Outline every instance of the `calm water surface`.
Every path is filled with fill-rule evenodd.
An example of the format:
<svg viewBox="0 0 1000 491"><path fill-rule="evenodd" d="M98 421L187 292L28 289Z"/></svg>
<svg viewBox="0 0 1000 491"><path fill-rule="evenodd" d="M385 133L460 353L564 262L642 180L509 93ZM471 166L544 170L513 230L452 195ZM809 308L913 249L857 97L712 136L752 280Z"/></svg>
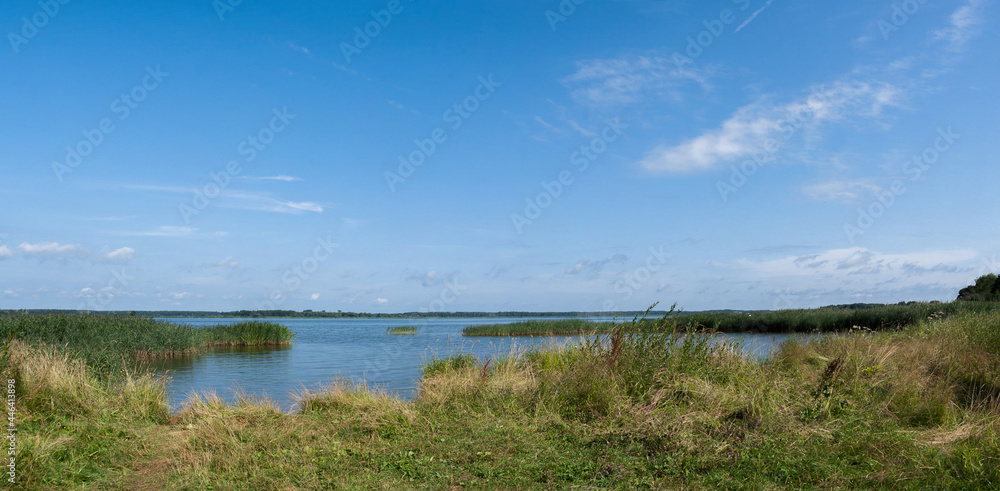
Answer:
<svg viewBox="0 0 1000 491"><path fill-rule="evenodd" d="M462 353L471 353L482 359L508 354L511 350L535 345L564 344L578 341L580 336L530 337L462 337L461 332L466 325L504 323L526 320L518 319L298 319L271 320L288 326L295 334L291 346L268 348L217 349L193 356L156 362L154 368L170 377L168 395L171 408L177 411L191 394L214 393L231 402L237 391L271 398L285 411L292 410L295 402L294 395L304 389L319 389L338 378L366 382L408 399L414 396L424 361L434 357ZM723 335L719 339L742 340L748 355L764 358L791 334L735 334ZM247 319L208 318L162 319L174 323L204 326L237 322ZM413 326L418 328L415 335L386 335L386 328L394 326Z"/></svg>

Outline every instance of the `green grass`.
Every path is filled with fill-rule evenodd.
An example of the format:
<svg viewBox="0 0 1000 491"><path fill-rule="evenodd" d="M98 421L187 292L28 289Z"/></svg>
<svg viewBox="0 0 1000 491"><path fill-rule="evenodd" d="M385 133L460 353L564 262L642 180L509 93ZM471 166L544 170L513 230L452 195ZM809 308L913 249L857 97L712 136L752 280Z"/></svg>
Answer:
<svg viewBox="0 0 1000 491"><path fill-rule="evenodd" d="M129 363L134 370L145 360L191 353L214 346L250 346L281 345L290 343L293 334L286 326L276 323L256 321L244 321L232 324L196 328L188 325L180 325L139 316L113 315L52 314L34 315L13 314L0 316L0 336L4 339L17 339L30 344L58 347L74 357L83 360L99 374L113 374L120 371L123 362Z"/></svg>
<svg viewBox="0 0 1000 491"><path fill-rule="evenodd" d="M742 357L730 346L712 342L713 331L686 332L675 317L619 324L608 336L591 336L564 346L495 354L484 361L466 354L428 360L416 399L405 401L362 385L339 381L321 391L302 393L298 413L284 415L267 402L245 397L230 405L210 396L194 399L177 417L166 414L162 382L142 375L112 382L92 375L93 369L52 346L39 347L16 341L9 344L3 370L17 379L19 408L19 486L28 489L176 489L471 488L770 489L829 488L995 489L1000 480L1000 313L963 311L883 332L860 331L786 342L765 362Z"/></svg>
<svg viewBox="0 0 1000 491"><path fill-rule="evenodd" d="M388 335L411 335L416 334L417 328L415 327L399 326L397 327L391 327L387 328L386 333Z"/></svg>
<svg viewBox="0 0 1000 491"><path fill-rule="evenodd" d="M579 319L559 319L555 320L532 320L501 324L476 325L465 327L461 333L465 336L535 336L558 335L588 334L605 333L610 332L615 325L610 322L598 322Z"/></svg>

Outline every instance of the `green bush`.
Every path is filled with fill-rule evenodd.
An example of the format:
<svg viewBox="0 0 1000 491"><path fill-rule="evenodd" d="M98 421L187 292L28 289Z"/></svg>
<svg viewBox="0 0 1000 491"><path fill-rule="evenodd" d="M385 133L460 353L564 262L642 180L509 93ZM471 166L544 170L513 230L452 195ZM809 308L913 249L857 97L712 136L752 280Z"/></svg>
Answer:
<svg viewBox="0 0 1000 491"><path fill-rule="evenodd" d="M996 274L991 273L977 278L974 284L961 289L958 295L957 300L961 301L1000 302L1000 280Z"/></svg>

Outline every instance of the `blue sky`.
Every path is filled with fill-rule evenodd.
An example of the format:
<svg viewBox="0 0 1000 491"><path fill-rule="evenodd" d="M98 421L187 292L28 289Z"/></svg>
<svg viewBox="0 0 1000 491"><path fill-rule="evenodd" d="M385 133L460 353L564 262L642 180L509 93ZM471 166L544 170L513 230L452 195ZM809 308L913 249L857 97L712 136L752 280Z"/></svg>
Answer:
<svg viewBox="0 0 1000 491"><path fill-rule="evenodd" d="M0 83L0 308L43 308L223 310L271 308L384 312L427 310L627 310L676 302L687 310L801 308L838 303L949 299L980 274L999 270L995 158L1000 148L998 7L985 0L932 0L836 2L720 1L292 2L263 1L102 2L13 0L0 5L0 32L5 32Z"/></svg>

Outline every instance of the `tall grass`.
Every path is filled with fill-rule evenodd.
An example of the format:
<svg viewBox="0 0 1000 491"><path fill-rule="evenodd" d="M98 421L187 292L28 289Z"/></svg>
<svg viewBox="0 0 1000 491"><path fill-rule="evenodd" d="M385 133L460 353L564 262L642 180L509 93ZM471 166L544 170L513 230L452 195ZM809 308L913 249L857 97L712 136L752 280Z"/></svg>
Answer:
<svg viewBox="0 0 1000 491"><path fill-rule="evenodd" d="M688 328L688 318L670 316L654 321L639 319L617 325L611 335L560 348L533 349L515 356L472 363L467 358L436 360L425 368L418 403L484 414L488 418L556 429L609 453L644 456L631 464L634 474L620 469L614 471L653 487L763 488L784 487L949 487L992 488L1000 484L1000 313L968 310L924 317L893 331L864 331L787 342L765 363L738 356L731 347L711 343L712 330ZM590 469L591 483L600 482L611 470Z"/></svg>

